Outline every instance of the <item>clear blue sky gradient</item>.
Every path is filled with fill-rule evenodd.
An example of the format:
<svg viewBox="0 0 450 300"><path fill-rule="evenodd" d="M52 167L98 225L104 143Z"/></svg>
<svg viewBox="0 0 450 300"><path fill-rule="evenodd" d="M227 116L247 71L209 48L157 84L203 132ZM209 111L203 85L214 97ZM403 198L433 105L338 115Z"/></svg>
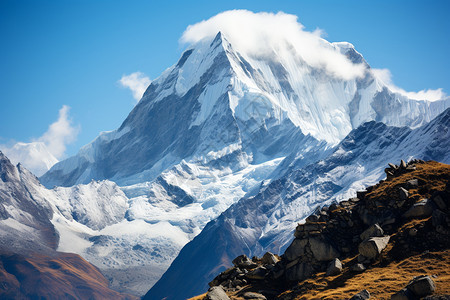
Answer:
<svg viewBox="0 0 450 300"><path fill-rule="evenodd" d="M135 104L130 91L119 86L117 82L124 74L141 71L154 80L161 72L176 62L183 49L178 40L186 27L223 11L233 9L246 9L256 12L264 11L275 12L281 11L297 15L307 30L322 29L328 34L324 37L330 41L350 41L360 51L373 68L389 68L393 75L394 83L408 91L443 88L446 93L450 92L450 65L448 57L450 50L450 1L325 1L321 0L301 1L127 1L40 1L0 0L0 34L1 38L0 57L0 144L14 140L27 142L42 135L50 124L56 120L60 108L65 104L70 106L74 123L81 125L81 131L76 142L68 148L68 155L76 153L80 147L94 139L99 132L116 129L126 117Z"/></svg>

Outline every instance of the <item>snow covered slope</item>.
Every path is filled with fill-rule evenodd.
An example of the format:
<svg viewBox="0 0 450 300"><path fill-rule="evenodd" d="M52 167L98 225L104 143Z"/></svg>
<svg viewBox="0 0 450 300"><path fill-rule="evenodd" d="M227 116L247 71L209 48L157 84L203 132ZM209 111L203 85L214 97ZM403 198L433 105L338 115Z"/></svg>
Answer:
<svg viewBox="0 0 450 300"><path fill-rule="evenodd" d="M225 211L215 220L209 223L197 237L183 248L169 269L147 294L143 299L186 299L207 289L207 283L218 273L231 266L231 260L243 253L249 256L262 256L266 250L281 254L291 240L295 225L318 207L329 204L333 201L345 199L355 196L357 190L363 190L365 186L373 185L385 176L383 170L389 161L398 163L401 159L421 158L425 160L431 159L450 164L450 109L448 109L431 122L413 130L407 127L395 127L372 121L365 124L354 130L337 145L328 157L298 169L287 169L287 173L262 188L255 196L245 197ZM294 166L299 162L291 161ZM177 289L169 288L176 285Z"/></svg>
<svg viewBox="0 0 450 300"><path fill-rule="evenodd" d="M37 178L20 165L14 166L6 156L0 150L0 249L12 252L26 252L30 251L39 252L46 252L51 251L57 247L58 243L58 235L54 227L50 221L52 217L53 213L51 206L48 202L42 199L33 197L28 188L31 185L38 183Z"/></svg>

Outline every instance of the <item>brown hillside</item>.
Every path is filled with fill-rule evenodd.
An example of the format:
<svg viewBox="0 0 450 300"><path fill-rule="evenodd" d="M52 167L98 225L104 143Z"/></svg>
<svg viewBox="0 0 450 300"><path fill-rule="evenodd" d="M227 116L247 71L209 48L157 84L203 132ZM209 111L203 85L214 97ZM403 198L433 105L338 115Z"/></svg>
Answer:
<svg viewBox="0 0 450 300"><path fill-rule="evenodd" d="M69 253L58 253L53 256L48 256L40 254L34 254L27 256L16 254L5 254L0 254L0 298L3 299L138 299L135 297L121 294L108 288L108 280L92 265L78 255Z"/></svg>

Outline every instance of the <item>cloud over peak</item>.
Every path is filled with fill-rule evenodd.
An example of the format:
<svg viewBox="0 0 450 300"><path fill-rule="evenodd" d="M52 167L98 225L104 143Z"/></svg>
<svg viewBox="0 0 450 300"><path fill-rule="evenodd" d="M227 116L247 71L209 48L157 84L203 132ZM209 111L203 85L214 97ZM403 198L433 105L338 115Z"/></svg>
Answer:
<svg viewBox="0 0 450 300"><path fill-rule="evenodd" d="M238 51L257 56L282 51L286 44L290 45L303 60L311 66L325 69L330 74L346 80L363 76L366 68L360 64L354 64L344 55L330 43L321 38L322 30L306 31L303 25L298 22L297 16L280 12L275 14L264 12L256 13L246 10L230 10L218 14L208 19L187 27L180 40L183 43L193 44L203 39L213 37L220 31Z"/></svg>
<svg viewBox="0 0 450 300"><path fill-rule="evenodd" d="M129 88L133 94L133 98L137 101L139 101L142 97L145 91L150 84L151 82L150 78L145 75L144 73L140 72L135 72L128 75L123 75L121 79L118 81L122 87Z"/></svg>
<svg viewBox="0 0 450 300"><path fill-rule="evenodd" d="M394 84L392 79L392 75L389 69L378 69L372 68L371 70L374 76L379 80L385 84L392 92L400 94L410 99L418 100L422 100L435 101L443 99L447 96L445 92L443 92L442 88L436 89L435 90L431 89L427 89L416 92L408 92Z"/></svg>
<svg viewBox="0 0 450 300"><path fill-rule="evenodd" d="M79 127L72 126L72 122L69 116L70 106L64 105L59 111L59 116L57 121L51 124L46 132L39 138L34 141L44 143L48 149L50 153L59 159L64 155L67 145L75 141L77 136L79 132Z"/></svg>

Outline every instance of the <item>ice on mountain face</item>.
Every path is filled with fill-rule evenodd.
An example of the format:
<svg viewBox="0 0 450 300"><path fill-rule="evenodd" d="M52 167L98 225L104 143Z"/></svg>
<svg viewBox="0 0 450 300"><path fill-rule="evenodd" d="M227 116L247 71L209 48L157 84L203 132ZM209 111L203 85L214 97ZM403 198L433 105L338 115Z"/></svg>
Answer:
<svg viewBox="0 0 450 300"><path fill-rule="evenodd" d="M99 182L93 181L87 185L78 185L70 188L56 187L54 191L58 200L57 205L59 211L69 219L73 219L78 222L85 225L94 230L99 230L109 225L114 224L123 220L128 206L128 199L115 183L108 181Z"/></svg>

